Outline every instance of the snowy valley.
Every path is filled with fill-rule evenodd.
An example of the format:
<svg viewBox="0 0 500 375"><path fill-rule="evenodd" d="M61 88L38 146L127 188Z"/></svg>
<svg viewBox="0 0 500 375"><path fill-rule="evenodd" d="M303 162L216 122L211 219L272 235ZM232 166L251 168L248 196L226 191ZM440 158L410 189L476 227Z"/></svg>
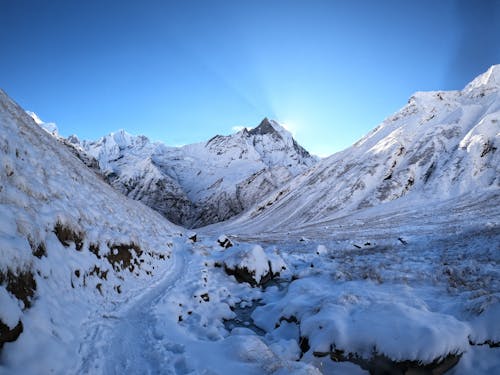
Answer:
<svg viewBox="0 0 500 375"><path fill-rule="evenodd" d="M174 148L120 131L91 142L57 136L56 128L27 113L0 90L0 374L368 374L500 374L500 65L495 65L460 91L415 93L408 104L351 147L322 160L310 155L276 121L265 119L257 127L228 136L216 136L207 142Z"/></svg>

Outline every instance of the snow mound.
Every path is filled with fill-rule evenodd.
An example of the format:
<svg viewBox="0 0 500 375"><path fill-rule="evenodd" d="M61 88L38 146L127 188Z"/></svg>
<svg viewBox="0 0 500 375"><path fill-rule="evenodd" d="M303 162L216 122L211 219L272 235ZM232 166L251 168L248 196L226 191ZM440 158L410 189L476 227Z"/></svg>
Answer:
<svg viewBox="0 0 500 375"><path fill-rule="evenodd" d="M473 332L470 338L472 342L479 344L489 343L498 345L500 342L500 303L498 302L490 306L471 322L473 328Z"/></svg>
<svg viewBox="0 0 500 375"><path fill-rule="evenodd" d="M227 272L232 275L235 275L236 279L241 282L247 282L253 285L260 285L264 284L274 277L279 275L282 271L286 270L286 264L278 253L269 251L266 253L261 246L257 245L251 246L236 246L225 252L222 262Z"/></svg>
<svg viewBox="0 0 500 375"><path fill-rule="evenodd" d="M449 315L429 310L427 306L416 301L402 299L399 293L395 296L390 296L391 285L382 288L356 282L333 285L329 284L326 278L311 277L295 281L289 286L286 296L277 302L255 310L253 317L257 324L267 331L272 331L285 319L298 321L301 336L307 338L312 352L320 354L338 350L368 359L375 355L384 355L394 361L403 361L408 360L429 363L452 354L462 354L469 346L468 338L471 331L469 325Z"/></svg>

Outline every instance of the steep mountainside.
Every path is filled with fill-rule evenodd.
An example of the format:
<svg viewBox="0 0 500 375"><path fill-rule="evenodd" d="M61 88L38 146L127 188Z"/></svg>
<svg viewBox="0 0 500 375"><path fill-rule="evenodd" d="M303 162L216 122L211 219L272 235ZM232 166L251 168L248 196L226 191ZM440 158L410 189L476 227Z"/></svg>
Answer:
<svg viewBox="0 0 500 375"><path fill-rule="evenodd" d="M370 133L351 147L320 162L303 175L299 176L244 214L228 227L258 232L264 230L271 231L285 229L341 217L361 209L396 200L408 201L425 206L437 201L483 190L497 191L500 184L500 75L500 65L496 65L470 83L461 91L439 92L419 92L412 96L404 108L388 118Z"/></svg>
<svg viewBox="0 0 500 375"><path fill-rule="evenodd" d="M0 89L0 340L0 351L3 345L1 366L23 368L22 373L62 373L65 365L56 360L55 352L63 358L75 358L83 334L80 328L81 323L105 307L127 299L134 290L150 284L172 266L171 254L183 229L170 223L157 213L117 192L85 166L77 157L43 130L16 104ZM3 344L17 339L16 346ZM35 355L36 361L25 361Z"/></svg>
<svg viewBox="0 0 500 375"><path fill-rule="evenodd" d="M140 201L156 210L172 221L190 227L196 227L225 220L241 212L316 163L317 159L296 143L291 134L276 122L264 119L258 127L250 130L244 129L235 134L227 136L215 136L207 142L189 145L178 148L168 147L163 144L151 142L145 136L132 136L123 131L113 133L94 142L79 142L75 137L68 139L75 147L96 158L103 173L112 185L127 196Z"/></svg>

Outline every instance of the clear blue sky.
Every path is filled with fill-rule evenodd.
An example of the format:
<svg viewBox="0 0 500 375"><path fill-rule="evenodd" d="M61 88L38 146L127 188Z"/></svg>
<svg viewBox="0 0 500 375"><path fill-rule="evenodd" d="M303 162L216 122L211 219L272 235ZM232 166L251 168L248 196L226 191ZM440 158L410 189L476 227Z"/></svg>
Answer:
<svg viewBox="0 0 500 375"><path fill-rule="evenodd" d="M293 0L204 1L14 0L0 0L0 86L26 109L35 111L43 120L56 122L63 135L77 134L80 138L93 139L120 128L174 145L206 140L216 134L230 134L233 126L255 126L265 116L287 123L300 143L316 154L326 155L347 147L404 104L412 93L419 90L460 89L475 76L500 60L500 0L333 1Z"/></svg>

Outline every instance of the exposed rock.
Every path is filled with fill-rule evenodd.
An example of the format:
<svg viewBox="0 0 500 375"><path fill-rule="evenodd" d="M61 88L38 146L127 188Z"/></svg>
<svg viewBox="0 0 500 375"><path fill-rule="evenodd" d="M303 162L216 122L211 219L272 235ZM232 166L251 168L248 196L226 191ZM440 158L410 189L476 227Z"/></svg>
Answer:
<svg viewBox="0 0 500 375"><path fill-rule="evenodd" d="M342 350L331 348L330 352L314 352L313 355L317 357L322 357L329 356L333 362L351 362L358 365L373 375L440 375L444 374L459 362L461 355L453 354L449 354L443 358L438 358L431 362L425 364L419 361L412 360L400 361L395 361L383 355L375 354L369 359L363 358L354 353L347 353Z"/></svg>
<svg viewBox="0 0 500 375"><path fill-rule="evenodd" d="M23 331L23 325L21 321L19 321L17 325L13 328L11 329L0 320L0 350L2 349L4 344L8 342L12 342L16 340L20 336Z"/></svg>
<svg viewBox="0 0 500 375"><path fill-rule="evenodd" d="M226 265L224 268L226 273L231 276L231 275L235 277L237 281L241 283L245 282L249 283L252 287L264 285L270 281L274 276L271 270L270 270L265 274L261 277L259 281L256 280L256 274L255 270L250 270L245 267L233 267L231 268Z"/></svg>
<svg viewBox="0 0 500 375"><path fill-rule="evenodd" d="M227 251L227 256L225 252L225 258L223 262L225 271L229 275L233 275L238 282L248 282L252 287L259 286L263 286L275 277L279 276L281 271L287 269L283 260L277 253L266 253L259 245L254 245L247 248L237 247Z"/></svg>
<svg viewBox="0 0 500 375"><path fill-rule="evenodd" d="M188 235L188 239L192 241L194 243L198 242L197 241L197 234L195 233L191 233L189 234Z"/></svg>
<svg viewBox="0 0 500 375"><path fill-rule="evenodd" d="M218 239L217 241L220 246L226 249L227 249L233 246L233 245L229 238L224 235L221 235Z"/></svg>

